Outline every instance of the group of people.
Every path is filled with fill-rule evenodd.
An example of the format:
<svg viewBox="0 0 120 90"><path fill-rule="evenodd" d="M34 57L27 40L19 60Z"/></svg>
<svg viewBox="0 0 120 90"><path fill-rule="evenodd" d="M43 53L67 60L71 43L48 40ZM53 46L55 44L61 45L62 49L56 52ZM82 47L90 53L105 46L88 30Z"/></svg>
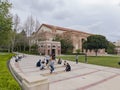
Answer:
<svg viewBox="0 0 120 90"><path fill-rule="evenodd" d="M64 62L64 66L66 67L65 70L66 72L71 71L71 67L69 63L65 61Z"/></svg>
<svg viewBox="0 0 120 90"><path fill-rule="evenodd" d="M71 71L71 67L69 63L66 61L64 61L65 71ZM62 62L61 58L59 58L57 63L60 64L62 64Z"/></svg>
<svg viewBox="0 0 120 90"><path fill-rule="evenodd" d="M50 56L46 56L43 60L40 59L36 64L37 67L40 67L40 70L44 70L46 66L47 67L50 68L50 73L52 74L53 73L55 69L54 64L55 66L55 62L57 62L57 64L62 64L62 62L61 58L57 59L59 60L57 61L51 57ZM65 70L66 72L71 71L71 67L69 63L66 61L64 61Z"/></svg>
<svg viewBox="0 0 120 90"><path fill-rule="evenodd" d="M23 57L24 59L24 54L22 55L18 55L14 56L15 60L15 62L17 62L21 60Z"/></svg>
<svg viewBox="0 0 120 90"><path fill-rule="evenodd" d="M40 67L40 70L44 70L46 66L47 67L50 67L50 72L51 74L54 70L54 64L55 60L52 60L52 57L48 56L47 56L42 60L40 59L36 64L37 67Z"/></svg>

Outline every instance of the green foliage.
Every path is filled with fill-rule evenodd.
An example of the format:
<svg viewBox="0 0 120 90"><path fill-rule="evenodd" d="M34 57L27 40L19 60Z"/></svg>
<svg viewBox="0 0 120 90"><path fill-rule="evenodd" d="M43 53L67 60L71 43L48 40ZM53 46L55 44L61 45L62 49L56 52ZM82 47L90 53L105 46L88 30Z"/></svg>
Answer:
<svg viewBox="0 0 120 90"><path fill-rule="evenodd" d="M26 51L28 47L28 40L24 30L22 32L18 33L16 33L15 46L15 51L21 51L19 52L23 51Z"/></svg>
<svg viewBox="0 0 120 90"><path fill-rule="evenodd" d="M39 54L38 50L38 46L39 45L35 44L31 46L31 52L29 53L33 54L37 54L38 55Z"/></svg>
<svg viewBox="0 0 120 90"><path fill-rule="evenodd" d="M103 36L101 35L92 35L88 37L87 38L87 42L86 40L83 44L84 49L88 50L88 49L92 50L92 49L96 52L96 56L97 54L98 49L107 49L108 43L107 39Z"/></svg>
<svg viewBox="0 0 120 90"><path fill-rule="evenodd" d="M11 38L12 24L12 18L9 12L10 7L11 9L11 4L6 0L4 0L0 2L0 46L1 48L6 47L4 48L9 48L11 43L10 40L11 42Z"/></svg>
<svg viewBox="0 0 120 90"><path fill-rule="evenodd" d="M21 53L29 54L34 55L40 55L38 51L31 50L30 52L28 51L22 51Z"/></svg>
<svg viewBox="0 0 120 90"><path fill-rule="evenodd" d="M107 49L107 53L110 54L116 54L115 49L115 45L113 43L109 42Z"/></svg>
<svg viewBox="0 0 120 90"><path fill-rule="evenodd" d="M20 88L18 84L14 79L10 73L7 67L7 61L14 55L12 54L4 53L0 53L0 90L20 90Z"/></svg>
<svg viewBox="0 0 120 90"><path fill-rule="evenodd" d="M120 56L96 56L98 57L93 56L89 56L87 57L88 61L88 64L93 64L98 65L111 67L120 68L120 65L119 67L118 62L120 62ZM75 61L75 55L64 55L62 56L58 56L58 58L62 58L64 60L68 60ZM78 57L79 62L80 62L84 63L85 61L85 55L79 55L79 59Z"/></svg>
<svg viewBox="0 0 120 90"><path fill-rule="evenodd" d="M79 54L81 50L79 49L78 49L75 51Z"/></svg>
<svg viewBox="0 0 120 90"><path fill-rule="evenodd" d="M69 39L63 38L65 39L62 39L60 40L61 44L61 50L62 48L61 52L64 53L71 53L73 49L72 41Z"/></svg>
<svg viewBox="0 0 120 90"><path fill-rule="evenodd" d="M54 41L60 41L61 43L61 53L65 53L63 54L68 53L72 53L74 47L73 46L71 38L69 35L64 36L56 35L56 38L55 36Z"/></svg>

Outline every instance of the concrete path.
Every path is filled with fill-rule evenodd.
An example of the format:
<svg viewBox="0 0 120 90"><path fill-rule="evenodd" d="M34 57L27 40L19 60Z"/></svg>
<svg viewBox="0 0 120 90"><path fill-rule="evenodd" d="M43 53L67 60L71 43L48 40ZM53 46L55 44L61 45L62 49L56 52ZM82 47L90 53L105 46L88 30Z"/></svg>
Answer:
<svg viewBox="0 0 120 90"><path fill-rule="evenodd" d="M21 72L27 76L37 76L42 75L46 77L48 77L50 84L50 90L120 90L120 69L118 69L107 67L100 66L87 64L81 63L75 64L75 62L68 61L70 64L72 68L72 71L68 72L65 72L64 70L65 68L62 63L62 65L55 64L55 72L52 74L50 74L50 72L49 68L46 67L46 69L41 71L39 67L36 67L36 63L39 59L43 59L45 58L41 56L27 55L22 60L17 63L16 64L16 68L19 68Z"/></svg>

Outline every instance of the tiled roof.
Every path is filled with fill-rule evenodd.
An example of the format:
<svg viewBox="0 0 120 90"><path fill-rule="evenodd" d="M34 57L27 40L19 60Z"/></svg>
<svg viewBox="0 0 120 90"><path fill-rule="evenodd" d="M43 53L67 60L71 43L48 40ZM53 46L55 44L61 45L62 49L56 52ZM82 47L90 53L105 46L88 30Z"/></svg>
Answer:
<svg viewBox="0 0 120 90"><path fill-rule="evenodd" d="M46 24L42 24L41 26L45 26L52 29L65 31L69 31L74 32L87 34L92 35L91 33L88 33L76 30L67 28L65 28L57 26ZM42 27L40 27L40 28L41 28Z"/></svg>

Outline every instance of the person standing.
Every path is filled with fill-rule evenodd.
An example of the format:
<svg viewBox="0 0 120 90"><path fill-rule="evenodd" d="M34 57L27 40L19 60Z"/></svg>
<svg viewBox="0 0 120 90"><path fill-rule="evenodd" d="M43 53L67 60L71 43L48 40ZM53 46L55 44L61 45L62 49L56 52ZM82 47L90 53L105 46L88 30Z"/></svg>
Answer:
<svg viewBox="0 0 120 90"><path fill-rule="evenodd" d="M54 70L54 60L51 59L50 64L50 73L52 74Z"/></svg>
<svg viewBox="0 0 120 90"><path fill-rule="evenodd" d="M57 63L60 64L62 64L62 62L61 58L59 58Z"/></svg>
<svg viewBox="0 0 120 90"><path fill-rule="evenodd" d="M78 55L76 55L76 64L78 64Z"/></svg>
<svg viewBox="0 0 120 90"><path fill-rule="evenodd" d="M47 56L46 57L46 67L48 64L50 59L49 55Z"/></svg>

